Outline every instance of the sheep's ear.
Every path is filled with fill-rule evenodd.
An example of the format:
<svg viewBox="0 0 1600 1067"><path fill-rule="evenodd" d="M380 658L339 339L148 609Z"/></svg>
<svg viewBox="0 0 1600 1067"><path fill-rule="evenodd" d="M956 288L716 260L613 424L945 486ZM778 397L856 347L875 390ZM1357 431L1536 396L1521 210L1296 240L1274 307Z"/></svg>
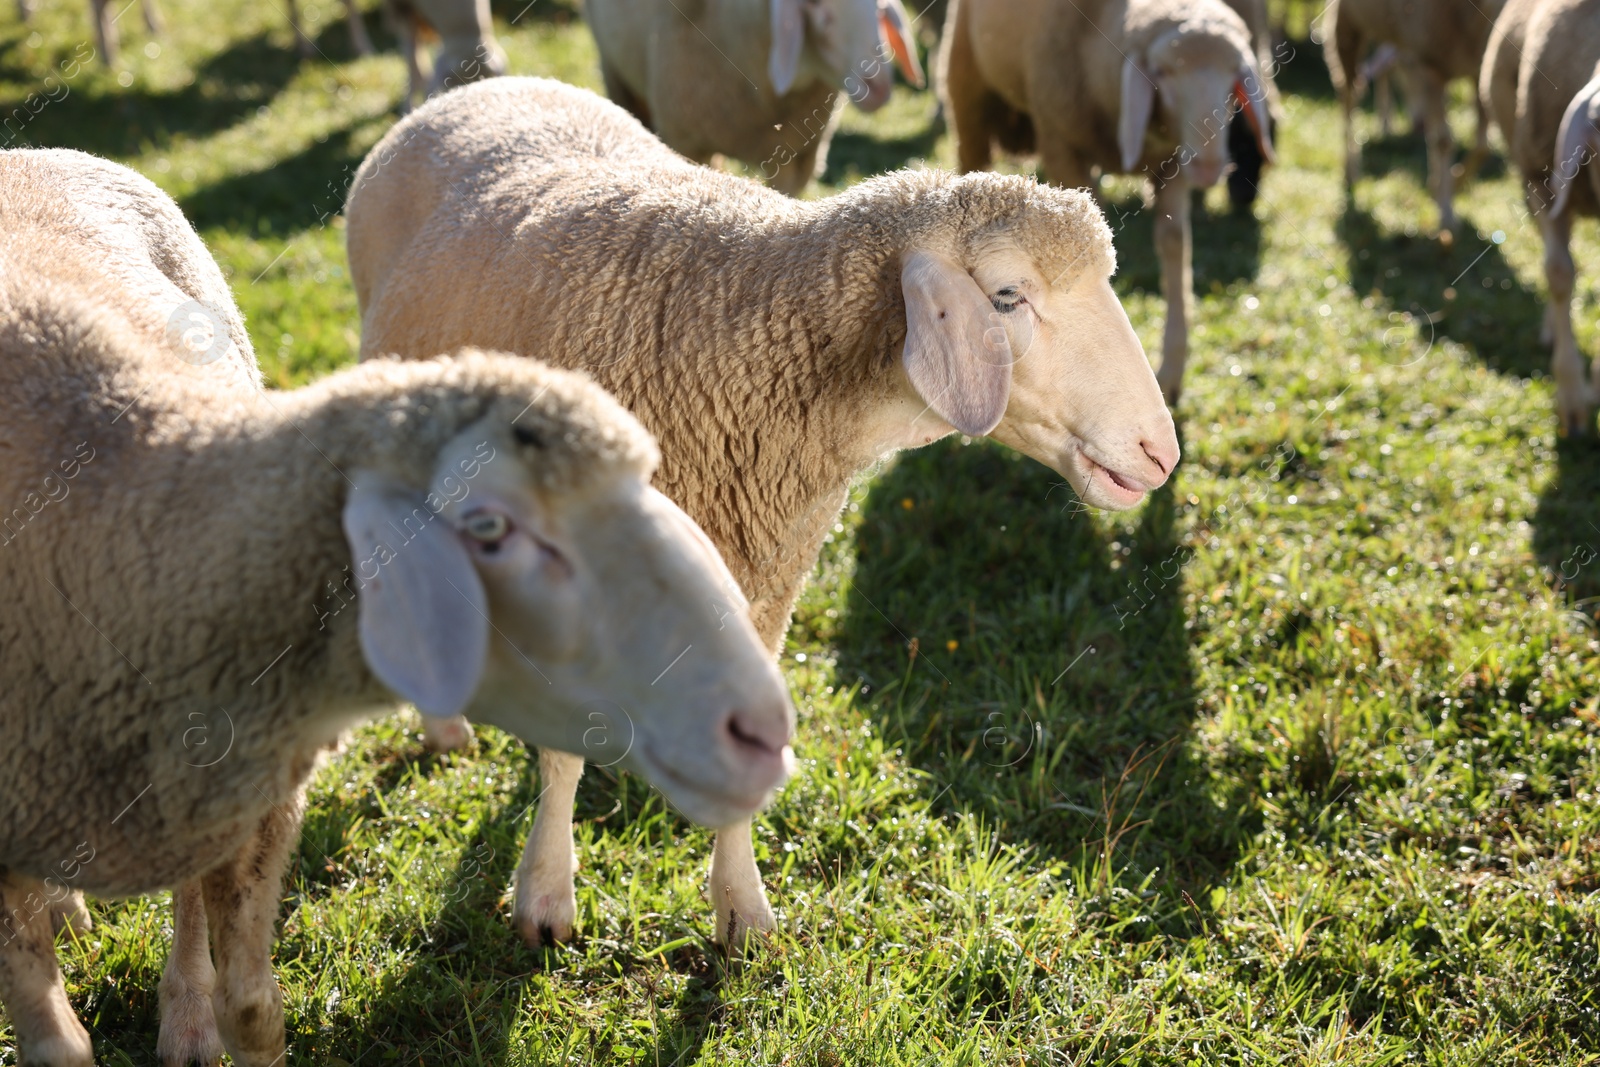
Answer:
<svg viewBox="0 0 1600 1067"><path fill-rule="evenodd" d="M879 22L881 36L906 80L918 89L925 88L926 79L918 56L907 15L899 0L879 0Z"/></svg>
<svg viewBox="0 0 1600 1067"><path fill-rule="evenodd" d="M1132 171L1142 157L1145 135L1153 111L1155 92L1153 81L1132 58L1125 58L1122 68L1119 125L1118 135L1124 170Z"/></svg>
<svg viewBox="0 0 1600 1067"><path fill-rule="evenodd" d="M476 691L484 668L488 643L488 617L485 591L464 545L447 520L431 511L420 495L393 484L369 481L351 491L343 513L343 526L352 554L358 588L360 644L367 663L381 682L427 715L449 717L461 713Z"/></svg>
<svg viewBox="0 0 1600 1067"><path fill-rule="evenodd" d="M1261 76L1253 64L1246 64L1235 83L1233 89L1234 96L1254 134L1261 157L1267 163L1275 162L1275 158L1270 126L1270 114Z"/></svg>
<svg viewBox="0 0 1600 1067"><path fill-rule="evenodd" d="M1565 209L1580 168L1593 162L1600 153L1600 74L1577 93L1566 109L1558 129L1551 184L1553 200L1550 212L1552 217L1560 215Z"/></svg>
<svg viewBox="0 0 1600 1067"><path fill-rule="evenodd" d="M778 96L785 95L793 84L797 75L800 55L804 41L804 21L802 0L770 0L771 30L771 50L769 56L769 77Z"/></svg>
<svg viewBox="0 0 1600 1067"><path fill-rule="evenodd" d="M988 298L961 265L939 254L917 250L908 255L902 267L901 283L905 300L907 333L902 360L914 388L931 409L957 430L972 437L986 435L999 423L1009 401L1013 358L1009 339Z"/></svg>

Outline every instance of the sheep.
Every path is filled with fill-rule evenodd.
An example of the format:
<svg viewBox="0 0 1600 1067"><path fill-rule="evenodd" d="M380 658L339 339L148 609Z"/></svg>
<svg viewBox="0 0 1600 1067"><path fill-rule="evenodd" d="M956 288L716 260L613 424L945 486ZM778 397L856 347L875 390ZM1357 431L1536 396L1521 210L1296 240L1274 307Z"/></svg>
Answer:
<svg viewBox="0 0 1600 1067"><path fill-rule="evenodd" d="M994 437L1059 471L1091 506L1129 508L1168 478L1179 456L1175 429L1136 337L1108 281L1115 264L1109 229L1090 196L1011 176L904 171L873 178L823 201L792 201L758 183L694 165L672 152L626 112L590 93L550 80L508 77L439 96L390 130L359 167L347 205L347 247L363 322L362 357L415 356L460 342L537 352L558 365L587 368L656 434L664 447L660 486L707 531L747 596L757 633L778 653L793 604L855 476L888 454L957 432ZM571 807L582 761L546 750L540 756L544 796L517 877L513 920L529 942L570 936L574 915ZM774 924L743 822L719 833L710 869L716 940L734 950Z"/></svg>
<svg viewBox="0 0 1600 1067"><path fill-rule="evenodd" d="M1214 185L1230 162L1225 131L1236 105L1245 113L1264 161L1274 159L1265 81L1244 19L1219 0L1107 0L1061 5L1042 0L954 0L940 52L940 85L956 134L960 169L965 173L989 167L993 141L1010 151L1038 151L1046 178L1064 187L1090 186L1095 166L1105 173L1148 173L1154 182L1155 236L1167 313L1158 381L1169 403L1178 403L1187 355L1192 283L1192 246L1189 189Z"/></svg>
<svg viewBox="0 0 1600 1067"><path fill-rule="evenodd" d="M352 46L358 56L367 56L374 54L375 49L367 32L356 0L345 0L345 14ZM297 40L298 53L304 58L310 58L317 54L317 48L301 17L299 0L288 0L289 19Z"/></svg>
<svg viewBox="0 0 1600 1067"><path fill-rule="evenodd" d="M1232 116L1229 126L1227 146L1233 165L1227 174L1227 185L1230 202L1238 208L1248 208L1258 196L1262 172L1266 161L1261 154L1250 117L1242 108ZM1280 109L1275 82L1276 61L1273 54L1273 34L1265 0L1224 0L1244 20L1256 53L1257 67L1264 85L1270 116L1269 123L1272 128L1278 127Z"/></svg>
<svg viewBox="0 0 1600 1067"><path fill-rule="evenodd" d="M51 942L51 915L73 891L120 897L178 885L179 915L197 890L217 943L214 1026L237 1064L269 1065L284 1055L282 1010L270 963L271 928L308 778L321 752L349 728L409 700L429 716L468 713L538 743L581 752L599 727L627 751L619 763L646 774L688 817L717 826L750 816L786 776L793 714L781 679L746 617L708 609L727 582L704 538L648 481L658 456L650 435L587 377L523 358L473 351L424 363L367 362L294 392L266 393L222 274L170 198L132 171L78 152L14 151L0 154L0 490L0 583L9 601L0 633L0 990L25 1064L89 1065L91 1044L67 1003ZM162 987L176 993L214 976L194 972ZM168 1061L208 1051L162 1045Z"/></svg>
<svg viewBox="0 0 1600 1067"><path fill-rule="evenodd" d="M114 17L109 12L110 0L90 0L90 15L102 62L108 67L114 66L118 58L119 46L119 35L116 28L116 22L126 8L120 9ZM148 31L155 36L162 32L162 19L154 0L140 0L141 13ZM31 19L33 8L31 0L18 0L17 4L19 21L26 23Z"/></svg>
<svg viewBox="0 0 1600 1067"><path fill-rule="evenodd" d="M598 47L606 94L653 129L669 146L697 162L710 162L717 153L743 161L780 191L796 196L825 165L827 148L844 103L841 90L867 112L888 101L893 77L880 50L880 34L910 80L920 87L924 81L901 0L587 0L584 12Z"/></svg>
<svg viewBox="0 0 1600 1067"><path fill-rule="evenodd" d="M1545 247L1544 268L1550 294L1540 338L1551 346L1558 421L1563 434L1585 434L1592 430L1600 357L1589 380L1573 329L1570 307L1576 272L1569 242L1575 217L1600 215L1600 166L1593 162L1600 153L1600 0L1509 0L1495 25L1484 59L1479 86L1523 176L1526 204L1537 219Z"/></svg>
<svg viewBox="0 0 1600 1067"><path fill-rule="evenodd" d="M1479 70L1492 25L1505 0L1419 0L1399 6L1387 0L1330 0L1323 22L1324 53L1332 80L1339 93L1343 117L1346 187L1352 191L1359 174L1359 149L1353 129L1353 110L1366 85L1360 75L1362 58L1375 46L1392 44L1406 74L1407 87L1416 94L1428 149L1428 182L1438 207L1441 242L1452 243L1457 220L1454 209L1453 139L1447 119L1446 90L1451 79L1470 78L1476 93ZM1475 149L1461 167L1460 176L1470 177L1487 153L1487 114L1481 97L1476 100L1478 119Z"/></svg>
<svg viewBox="0 0 1600 1067"><path fill-rule="evenodd" d="M408 113L416 102L455 86L505 74L508 60L494 35L488 0L385 0L398 25L402 52L406 59L409 75L408 89L400 108L401 115ZM423 37L436 33L440 41L431 76L424 75L421 63L421 45Z"/></svg>

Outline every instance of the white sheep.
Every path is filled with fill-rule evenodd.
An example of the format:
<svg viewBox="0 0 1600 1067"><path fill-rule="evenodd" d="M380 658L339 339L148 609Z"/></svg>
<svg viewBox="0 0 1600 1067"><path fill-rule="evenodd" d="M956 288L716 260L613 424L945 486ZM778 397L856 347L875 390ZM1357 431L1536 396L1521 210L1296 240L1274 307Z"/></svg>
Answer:
<svg viewBox="0 0 1600 1067"><path fill-rule="evenodd" d="M1169 402L1177 403L1187 357L1193 283L1189 190L1213 185L1228 168L1227 132L1236 108L1244 112L1265 162L1274 159L1266 85L1252 37L1242 18L1221 0L1099 0L1063 5L1045 0L956 0L951 5L940 56L940 88L957 137L960 170L967 173L989 167L994 141L1009 151L1037 151L1047 180L1063 187L1091 186L1095 172L1148 174L1154 186L1155 236L1167 313L1158 381Z"/></svg>
<svg viewBox="0 0 1600 1067"><path fill-rule="evenodd" d="M785 777L792 712L781 679L745 617L712 611L727 582L701 535L648 482L657 450L637 422L587 378L522 358L467 352L446 361L362 364L295 392L265 392L223 277L171 199L132 171L74 151L0 153L0 411L0 502L7 520L0 572L8 603L0 629L0 990L25 1064L87 1067L92 1050L66 999L51 942L51 911L74 891L117 897L180 885L179 908L197 890L218 945L211 997L194 996L201 972L162 981L171 1016L204 1000L235 1063L264 1067L284 1055L282 1011L269 953L283 866L296 840L303 787L321 752L347 729L409 700L427 715L470 714L535 742L581 753L597 729L688 816L717 826L749 816ZM216 1051L162 1042L168 1058Z"/></svg>
<svg viewBox="0 0 1600 1067"><path fill-rule="evenodd" d="M590 93L544 79L507 78L445 94L394 127L369 154L353 182L347 213L352 277L363 312L362 356L414 356L474 340L588 369L662 441L661 487L707 530L749 598L757 632L777 652L796 598L855 476L889 453L952 434L990 435L1058 470L1090 505L1125 509L1166 480L1179 458L1175 430L1145 357L1108 280L1115 264L1109 229L1090 196L1012 176L903 171L871 179L824 201L794 202L754 182L690 164L625 112ZM582 760L542 751L543 798L518 875L514 919L528 941L569 936L575 914L571 809ZM735 945L774 924L743 822L718 834L710 879L718 940Z"/></svg>
<svg viewBox="0 0 1600 1067"><path fill-rule="evenodd" d="M1403 5L1387 0L1331 0L1323 18L1324 51L1331 78L1340 96L1345 144L1345 176L1347 187L1353 188L1359 175L1360 155L1353 127L1353 110L1367 83L1361 76L1363 60L1373 48L1389 44L1394 48L1368 70L1375 77L1397 62L1402 64L1408 89L1415 92L1428 148L1428 182L1439 209L1441 238L1447 242L1457 222L1453 202L1456 174L1453 164L1454 143L1448 122L1446 92L1449 81L1470 77L1476 94L1480 67L1492 25L1505 0L1411 0ZM1478 118L1476 147L1459 172L1469 177L1487 153L1487 115L1481 95L1476 101Z"/></svg>
<svg viewBox="0 0 1600 1067"><path fill-rule="evenodd" d="M1497 21L1484 56L1479 88L1503 133L1523 180L1527 206L1537 219L1545 247L1544 269L1550 294L1541 339L1551 345L1558 419L1562 433L1585 434L1592 430L1600 355L1590 380L1572 326L1571 302L1576 273L1570 245L1575 217L1600 215L1600 81L1600 4L1593 0L1509 0Z"/></svg>
<svg viewBox="0 0 1600 1067"><path fill-rule="evenodd" d="M825 165L826 151L847 95L866 112L886 104L893 84L888 58L891 53L915 85L924 84L908 20L899 0L587 0L584 11L600 53L602 74L608 95L653 129L671 147L692 160L708 163L718 154L744 161L779 190L796 196Z"/></svg>

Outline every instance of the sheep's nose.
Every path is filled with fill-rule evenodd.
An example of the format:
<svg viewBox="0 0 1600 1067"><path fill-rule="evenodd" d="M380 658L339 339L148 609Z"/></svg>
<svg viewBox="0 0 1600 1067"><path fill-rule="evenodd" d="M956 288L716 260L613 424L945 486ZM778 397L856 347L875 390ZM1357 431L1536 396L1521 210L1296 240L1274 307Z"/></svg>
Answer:
<svg viewBox="0 0 1600 1067"><path fill-rule="evenodd" d="M1159 441L1141 440L1141 447L1144 454L1153 466L1159 470L1160 476L1151 483L1152 489L1164 483L1171 474L1180 458L1180 450L1175 438L1169 441Z"/></svg>
<svg viewBox="0 0 1600 1067"><path fill-rule="evenodd" d="M751 793L766 793L780 785L788 773L792 755L788 743L792 730L786 704L756 711L751 709L734 709L724 719L720 739L725 753Z"/></svg>

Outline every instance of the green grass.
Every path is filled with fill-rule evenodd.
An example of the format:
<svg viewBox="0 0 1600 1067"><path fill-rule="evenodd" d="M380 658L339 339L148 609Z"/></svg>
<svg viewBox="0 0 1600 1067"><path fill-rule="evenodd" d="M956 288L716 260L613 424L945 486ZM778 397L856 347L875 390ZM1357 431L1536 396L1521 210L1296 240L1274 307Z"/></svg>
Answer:
<svg viewBox="0 0 1600 1067"><path fill-rule="evenodd" d="M278 958L295 1064L1479 1064L1600 1063L1600 726L1595 608L1600 602L1600 446L1557 439L1538 328L1542 248L1503 163L1462 192L1463 235L1449 250L1433 240L1418 139L1373 142L1352 204L1340 188L1337 115L1317 49L1301 40L1287 72L1282 157L1251 217L1228 214L1217 190L1196 222L1197 326L1180 424L1186 457L1169 487L1125 515L1086 514L1053 473L998 446L952 440L899 458L858 485L800 605L784 661L801 712L799 776L758 823L757 852L785 930L748 968L730 974L711 951L701 886L711 838L665 810L642 782L591 771L579 793L580 942L542 953L524 949L509 927L504 896L538 785L522 746L488 730L473 755L429 758L405 719L371 726L317 779L304 843L288 883ZM337 5L320 0L322 60L300 62L277 4L163 0L172 30L152 59L131 15L121 74L87 66L22 128L17 143L87 147L138 167L179 199L227 270L270 378L291 386L353 359L359 329L337 214L349 173L391 120L404 72L374 14L382 56L351 62ZM94 904L96 930L61 951L72 1000L108 1064L154 1064L156 989L170 931L164 900ZM848 115L819 194L883 167L954 158L928 96L903 92L878 116ZM57 0L26 29L0 4L0 102L18 108L87 37L85 3ZM539 0L527 14L496 4L513 68L598 86L592 43L560 0ZM1161 313L1149 218L1126 181L1108 187L1122 264L1117 283L1147 349L1158 350ZM1580 339L1595 352L1600 246L1592 223L1580 227ZM0 1063L14 1063L10 1030L0 1026Z"/></svg>

